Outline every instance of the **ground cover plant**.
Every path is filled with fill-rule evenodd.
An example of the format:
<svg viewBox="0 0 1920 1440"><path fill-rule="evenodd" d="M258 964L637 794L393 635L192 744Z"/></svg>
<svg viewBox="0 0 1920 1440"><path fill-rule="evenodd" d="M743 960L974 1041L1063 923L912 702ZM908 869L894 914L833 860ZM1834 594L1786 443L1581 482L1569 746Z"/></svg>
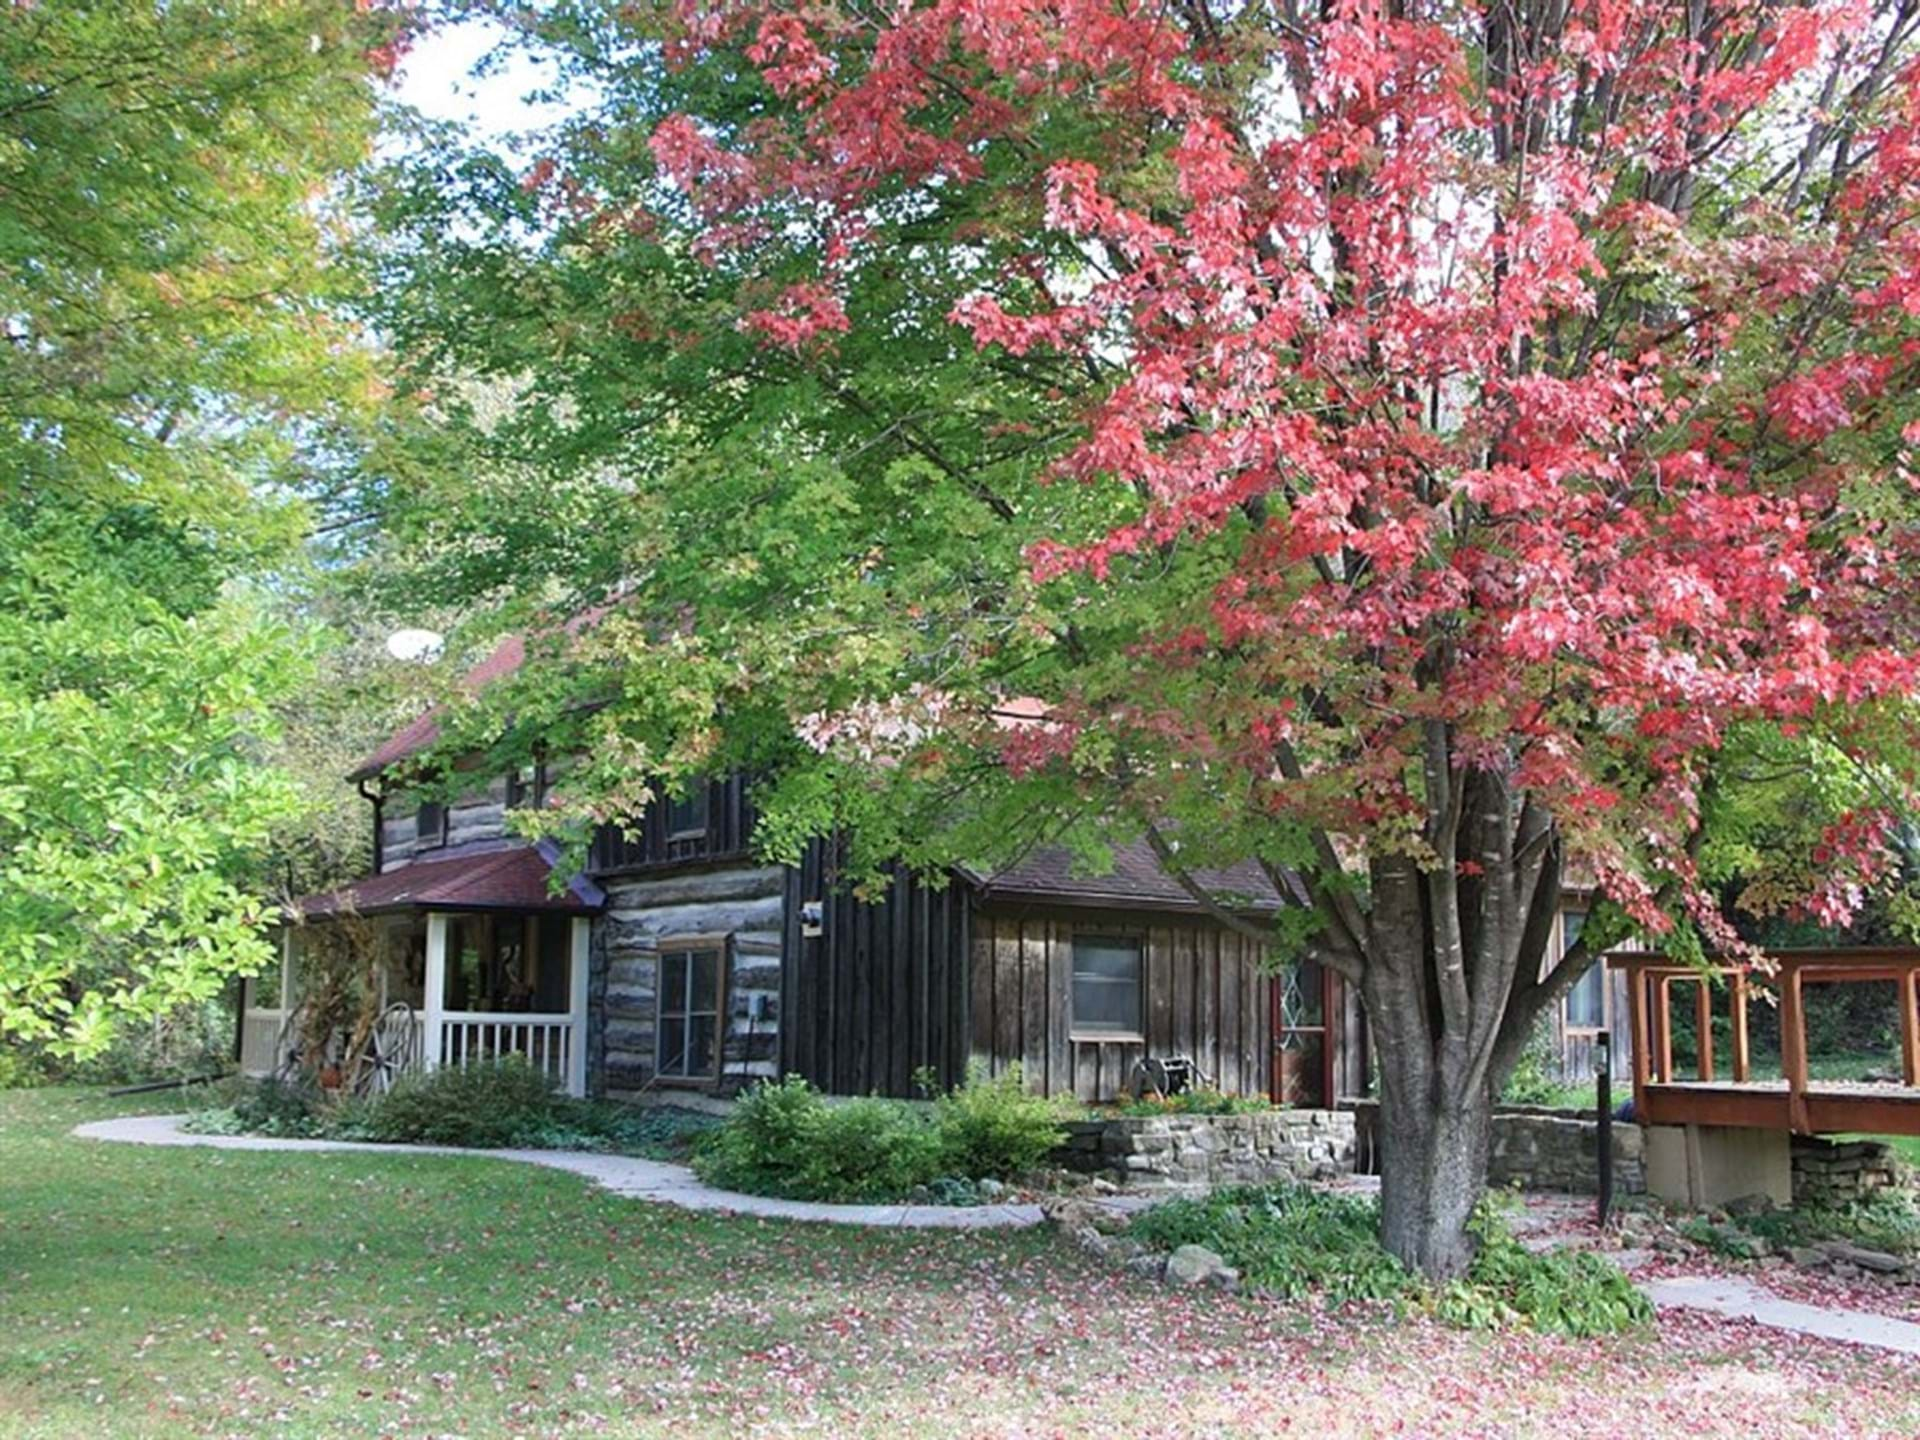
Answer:
<svg viewBox="0 0 1920 1440"><path fill-rule="evenodd" d="M1578 1341L1523 1331L1463 1332L1424 1317L1166 1288L1087 1257L1048 1229L953 1233L782 1224L679 1210L611 1196L577 1177L516 1164L394 1150L348 1153L190 1152L74 1140L77 1122L162 1108L165 1099L35 1091L0 1093L0 1433L12 1440L152 1440L184 1436L413 1440L449 1435L781 1437L1178 1437L1294 1433L1329 1437L1543 1435L1912 1436L1920 1427L1910 1362L1667 1313L1654 1331Z"/></svg>
<svg viewBox="0 0 1920 1440"><path fill-rule="evenodd" d="M696 1138L719 1124L718 1117L678 1107L640 1107L573 1098L559 1091L548 1077L514 1057L495 1064L451 1067L406 1076L387 1094L373 1098L329 1097L309 1083L273 1079L229 1082L182 1123L189 1132L211 1134L256 1134L280 1138L309 1137L400 1144L433 1144L480 1148L522 1148L606 1151L664 1160L685 1160Z"/></svg>
<svg viewBox="0 0 1920 1440"><path fill-rule="evenodd" d="M1131 1117L1148 1117L1158 1115L1226 1115L1264 1112L1278 1108L1266 1097L1255 1095L1232 1095L1205 1087L1196 1087L1167 1095L1130 1096L1120 1101L1115 1108L1119 1114Z"/></svg>
<svg viewBox="0 0 1920 1440"><path fill-rule="evenodd" d="M1718 1252L1742 1258L1755 1252L1738 1239L1741 1234L1767 1241L1766 1249L1777 1252L1793 1246L1809 1246L1824 1241L1842 1241L1868 1249L1900 1255L1920 1255L1920 1195L1911 1189L1884 1189L1844 1205L1822 1206L1797 1205L1791 1208L1727 1212L1724 1219L1697 1217L1682 1225L1682 1234Z"/></svg>
<svg viewBox="0 0 1920 1440"><path fill-rule="evenodd" d="M1132 1235L1163 1250L1194 1243L1219 1253L1250 1284L1292 1299L1385 1300L1428 1310L1449 1322L1480 1329L1520 1325L1567 1336L1593 1336L1643 1326L1652 1319L1652 1308L1617 1268L1593 1253L1569 1251L1530 1252L1512 1237L1495 1202L1484 1203L1474 1222L1477 1253L1463 1276L1436 1288L1382 1247L1376 1199L1280 1183L1221 1189L1205 1197L1172 1201L1146 1212L1132 1224Z"/></svg>
<svg viewBox="0 0 1920 1440"><path fill-rule="evenodd" d="M985 1197L978 1182L1015 1180L1036 1169L1065 1137L1061 1127L1065 1106L1028 1092L1017 1066L997 1076L974 1067L964 1083L926 1105L872 1097L833 1103L798 1075L762 1084L742 1095L726 1122L700 1141L693 1163L699 1175L721 1188L781 1197L836 1202L870 1202L922 1199L964 1204Z"/></svg>

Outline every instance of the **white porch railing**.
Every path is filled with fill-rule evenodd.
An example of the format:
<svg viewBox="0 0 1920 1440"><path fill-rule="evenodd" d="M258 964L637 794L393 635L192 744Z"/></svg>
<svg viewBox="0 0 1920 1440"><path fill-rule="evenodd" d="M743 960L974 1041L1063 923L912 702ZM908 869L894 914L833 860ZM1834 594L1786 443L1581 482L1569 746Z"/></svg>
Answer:
<svg viewBox="0 0 1920 1440"><path fill-rule="evenodd" d="M440 1016L439 1065L459 1067L517 1056L564 1088L569 1085L576 1034L574 1017L567 1014L519 1014L443 1011Z"/></svg>
<svg viewBox="0 0 1920 1440"><path fill-rule="evenodd" d="M256 1077L270 1074L277 1068L279 1057L276 1052L277 1041L285 1017L281 1009L249 1009L243 1014L240 1067L243 1074Z"/></svg>

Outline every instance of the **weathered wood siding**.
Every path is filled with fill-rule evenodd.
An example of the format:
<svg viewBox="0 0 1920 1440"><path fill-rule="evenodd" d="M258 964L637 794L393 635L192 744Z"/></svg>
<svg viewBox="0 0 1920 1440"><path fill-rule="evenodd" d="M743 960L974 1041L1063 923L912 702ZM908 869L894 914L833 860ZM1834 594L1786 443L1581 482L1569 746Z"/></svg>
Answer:
<svg viewBox="0 0 1920 1440"><path fill-rule="evenodd" d="M1029 1085L1050 1094L1070 1094L1088 1102L1114 1100L1126 1090L1135 1063L1145 1057L1189 1056L1228 1093L1265 1095L1269 1088L1272 1042L1269 978L1261 968L1258 945L1205 920L1031 907L983 906L973 913L971 978L972 1052L998 1072L1018 1060ZM1144 1033L1129 1039L1075 1035L1071 1024L1072 947L1075 934L1137 937L1142 941Z"/></svg>
<svg viewBox="0 0 1920 1440"><path fill-rule="evenodd" d="M396 796L388 801L382 827L380 855L382 873L417 860L433 860L444 853L481 842L504 842L509 838L506 822L506 777L502 775L478 782L471 791L446 804L447 821L445 843L420 844L417 820L417 800Z"/></svg>
<svg viewBox="0 0 1920 1440"><path fill-rule="evenodd" d="M897 874L883 899L867 904L833 882L830 845L817 841L787 874L782 985L781 1069L804 1077L830 1093L912 1096L914 1073L929 1068L944 1087L963 1078L969 1050L968 965L971 892L957 882L938 889ZM821 935L803 935L802 908L809 901L821 902Z"/></svg>
<svg viewBox="0 0 1920 1440"><path fill-rule="evenodd" d="M755 817L745 776L735 774L708 781L707 828L699 835L674 837L668 830L669 806L663 801L652 804L634 824L631 836L622 825L603 826L594 838L588 868L599 875L723 860L744 860L748 857Z"/></svg>
<svg viewBox="0 0 1920 1440"><path fill-rule="evenodd" d="M724 1091L776 1074L781 1020L780 967L784 873L778 865L693 869L668 876L607 881L608 908L594 922L593 969L589 989L589 1089L616 1099L655 1087L655 1039L658 1022L657 958L678 939L725 937L727 953L720 1004L723 1017L719 1074L711 1086Z"/></svg>

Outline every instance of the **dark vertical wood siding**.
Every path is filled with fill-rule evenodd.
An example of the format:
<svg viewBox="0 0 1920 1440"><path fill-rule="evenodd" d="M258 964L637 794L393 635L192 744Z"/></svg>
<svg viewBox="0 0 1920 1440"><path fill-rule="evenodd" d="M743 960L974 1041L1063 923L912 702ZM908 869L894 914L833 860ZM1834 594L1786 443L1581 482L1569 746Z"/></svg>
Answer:
<svg viewBox="0 0 1920 1440"><path fill-rule="evenodd" d="M650 805L629 836L619 825L602 826L595 835L588 864L594 873L620 873L702 861L742 858L749 852L755 816L746 777L737 773L708 781L708 825L702 835L670 837L667 828L669 806L663 800Z"/></svg>
<svg viewBox="0 0 1920 1440"><path fill-rule="evenodd" d="M1018 1059L1030 1086L1050 1094L1072 1094L1085 1101L1112 1100L1125 1091L1135 1063L1145 1056L1190 1056L1229 1093L1259 1095L1268 1093L1272 1042L1268 979L1257 944L1209 922L1158 915L1129 918L1097 913L984 905L972 917L972 1051L997 1073ZM1077 934L1138 937L1142 942L1144 1033L1140 1039L1074 1037L1070 1011L1073 936Z"/></svg>
<svg viewBox="0 0 1920 1440"><path fill-rule="evenodd" d="M782 951L781 1066L784 1073L800 1074L827 1093L912 1096L914 1073L931 1068L943 1088L963 1079L971 1043L969 973L971 892L958 882L938 889L897 873L880 901L862 902L835 881L831 844L815 841L788 874ZM803 906L810 901L822 902L822 935L802 935Z"/></svg>

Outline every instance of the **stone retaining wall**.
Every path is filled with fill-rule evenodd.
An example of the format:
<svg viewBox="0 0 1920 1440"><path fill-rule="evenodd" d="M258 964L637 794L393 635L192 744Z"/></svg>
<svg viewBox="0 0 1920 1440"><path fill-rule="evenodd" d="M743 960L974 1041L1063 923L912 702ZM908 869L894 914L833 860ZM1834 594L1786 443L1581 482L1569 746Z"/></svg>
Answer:
<svg viewBox="0 0 1920 1440"><path fill-rule="evenodd" d="M1493 1186L1587 1194L1598 1192L1596 1149L1597 1121L1592 1116L1550 1107L1501 1107L1494 1115L1488 1182ZM1620 1195L1645 1193L1646 1183L1643 1134L1639 1125L1616 1120L1611 1125L1615 1194ZM1362 1169L1378 1172L1378 1147L1375 1141L1377 1101L1347 1101L1357 1116Z"/></svg>
<svg viewBox="0 0 1920 1440"><path fill-rule="evenodd" d="M1795 1205L1840 1206L1862 1199L1876 1191L1908 1183L1908 1177L1887 1143L1873 1140L1835 1140L1813 1136L1793 1136L1791 1148L1792 1194Z"/></svg>
<svg viewBox="0 0 1920 1440"><path fill-rule="evenodd" d="M1068 1124L1069 1139L1053 1157L1067 1169L1100 1174L1131 1188L1196 1189L1231 1184L1332 1178L1353 1172L1355 1152L1355 1125L1352 1113L1309 1109L1285 1109L1228 1115L1190 1115L1122 1116Z"/></svg>

